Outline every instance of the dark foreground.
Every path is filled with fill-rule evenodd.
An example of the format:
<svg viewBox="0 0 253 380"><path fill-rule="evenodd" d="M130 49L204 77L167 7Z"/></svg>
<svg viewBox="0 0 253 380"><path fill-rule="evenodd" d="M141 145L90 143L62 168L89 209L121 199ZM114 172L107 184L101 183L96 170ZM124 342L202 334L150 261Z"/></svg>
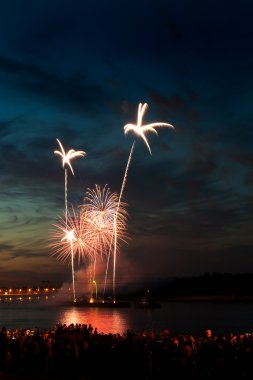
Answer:
<svg viewBox="0 0 253 380"><path fill-rule="evenodd" d="M63 379L90 380L101 379L105 380L126 379L156 380L161 379L227 379L253 379L253 334L246 333L238 335L228 332L224 334L216 335L209 330L198 336L188 335L176 335L167 330L160 332L143 330L139 332L127 331L123 334L104 334L99 332L90 325L67 325L57 324L53 330L16 330L8 331L3 327L0 332L0 380L7 380L19 379L28 380Z"/></svg>

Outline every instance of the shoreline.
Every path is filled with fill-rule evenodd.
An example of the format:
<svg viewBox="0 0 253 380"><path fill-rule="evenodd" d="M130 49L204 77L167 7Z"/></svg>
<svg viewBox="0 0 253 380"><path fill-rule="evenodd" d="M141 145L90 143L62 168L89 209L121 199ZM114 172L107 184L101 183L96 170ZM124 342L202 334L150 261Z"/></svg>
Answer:
<svg viewBox="0 0 253 380"><path fill-rule="evenodd" d="M158 295L153 297L154 300L158 302L253 302L253 296L227 295L200 295L178 296L160 296ZM25 296L21 297L16 295L8 296L10 295L1 295L0 300L0 304L3 303L3 304L7 303L8 304L13 301L18 301L22 304L22 301L45 301L49 302L53 301L56 303L62 304L65 306L71 305L74 303L68 299L62 302L62 297L58 298L56 293L52 296ZM115 304L111 301L96 301L92 303L87 301L82 300L78 300L74 305L78 307L85 306L94 307L98 306L125 307L129 307L139 301L140 301L141 297L132 296L121 298L115 302Z"/></svg>
<svg viewBox="0 0 253 380"><path fill-rule="evenodd" d="M217 296L205 296L207 295L200 296L194 295L192 296L184 296L166 297L160 298L161 303L162 302L253 302L253 297L251 296L227 296L221 295Z"/></svg>

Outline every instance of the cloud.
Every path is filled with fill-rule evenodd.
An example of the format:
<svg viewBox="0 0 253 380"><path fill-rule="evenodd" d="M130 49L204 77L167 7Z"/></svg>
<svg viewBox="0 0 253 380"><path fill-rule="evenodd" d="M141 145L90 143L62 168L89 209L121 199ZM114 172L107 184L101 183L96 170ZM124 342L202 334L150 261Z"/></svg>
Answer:
<svg viewBox="0 0 253 380"><path fill-rule="evenodd" d="M38 64L32 64L15 59L0 56L0 74L2 81L6 84L13 86L29 95L45 101L51 105L54 105L63 112L74 111L81 114L92 113L98 109L97 101L105 103L108 96L104 88L99 84L95 83L91 83L80 73L73 73L69 76L56 74L41 68Z"/></svg>

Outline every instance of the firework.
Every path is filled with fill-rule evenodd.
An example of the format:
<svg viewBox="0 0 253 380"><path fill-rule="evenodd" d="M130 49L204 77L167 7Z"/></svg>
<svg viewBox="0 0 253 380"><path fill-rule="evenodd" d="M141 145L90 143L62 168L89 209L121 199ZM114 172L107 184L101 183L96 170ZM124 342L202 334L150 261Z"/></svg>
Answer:
<svg viewBox="0 0 253 380"><path fill-rule="evenodd" d="M74 234L74 230L65 230L65 234L63 238L62 237L62 241L66 240L70 245L71 257L72 278L73 298L73 301L76 302L76 298L75 283L74 263L73 243L75 240L76 242L76 238Z"/></svg>
<svg viewBox="0 0 253 380"><path fill-rule="evenodd" d="M158 134L155 128L162 127L166 127L173 128L174 130L174 126L170 124L162 122L157 122L144 125L142 125L142 123L143 117L148 107L147 103L141 104L143 103L139 103L138 109L137 120L137 124L126 124L123 129L124 129L125 134L126 134L130 131L134 132L134 134L141 137L144 141L151 155L151 150L148 141L145 135L145 133L150 132L152 132L158 135ZM127 163L123 179L120 193L119 198L119 204L120 204L122 196L126 183L127 176L135 145L135 140L132 145Z"/></svg>
<svg viewBox="0 0 253 380"><path fill-rule="evenodd" d="M67 228L68 213L67 194L67 165L69 168L74 176L74 172L71 164L71 160L75 158L82 157L86 155L86 152L82 151L76 151L73 149L71 149L66 153L59 139L56 139L60 147L61 151L55 150L54 153L58 155L62 158L62 165L64 169L65 173L65 208L66 228ZM73 252L71 258L72 267L73 287L73 293L75 292L74 289L74 261ZM73 242L70 243L71 247L72 247ZM74 300L75 302L75 298L74 296Z"/></svg>
<svg viewBox="0 0 253 380"><path fill-rule="evenodd" d="M54 238L60 237L60 240L51 244L51 246L56 248L54 252L53 253L55 254L60 253L59 258L63 255L65 261L69 256L71 260L72 276L73 300L75 303L76 301L75 283L74 268L74 255L73 242L76 242L77 240L75 236L75 230L73 229L67 229L64 220L64 225L62 226L59 224L53 225L59 230L55 233Z"/></svg>
<svg viewBox="0 0 253 380"><path fill-rule="evenodd" d="M95 189L88 189L85 196L84 203L81 207L81 213L86 225L86 230L85 234L89 242L89 245L94 247L92 252L102 255L108 255L108 248L110 245L114 228L114 218L117 211L118 211L118 235L119 239L125 241L126 233L126 221L127 215L125 202L121 204L121 208L118 210L118 196L116 193L112 193L106 184L105 187L101 189L99 185L95 185Z"/></svg>
<svg viewBox="0 0 253 380"><path fill-rule="evenodd" d="M66 153L59 139L56 139L60 147L61 151L55 150L54 153L58 155L62 158L62 167L64 168L65 172L65 207L66 221L67 219L67 209L68 211L67 202L67 166L69 167L73 175L74 175L73 166L72 168L71 161L72 159L80 157L84 157L86 154L86 152L82 151L76 151L73 149L71 149Z"/></svg>
<svg viewBox="0 0 253 380"><path fill-rule="evenodd" d="M70 216L68 213L67 224L66 226L66 221L64 218L60 218L56 224L53 224L54 229L50 231L50 238L51 242L49 246L52 250L52 255L57 256L57 259L63 262L70 261L71 265L72 274L73 296L74 303L76 299L75 285L74 261L78 262L80 266L82 262L86 262L89 258L91 254L89 243L85 239L85 221L80 214L76 212L72 206L72 212Z"/></svg>
<svg viewBox="0 0 253 380"><path fill-rule="evenodd" d="M74 261L80 264L88 261L92 268L92 272L90 280L90 284L96 284L95 277L97 257L102 257L107 255L114 234L115 226L115 216L118 209L117 227L117 236L120 242L126 242L127 238L126 225L127 214L125 203L121 203L121 208L117 209L118 205L118 195L111 192L107 185L102 189L96 185L94 189L88 189L84 200L84 204L79 207L77 212L72 205L72 212L67 215L67 224L63 217L58 219L57 223L53 224L53 228L50 232L50 238L51 242L49 246L52 250L52 255L57 257L58 260L65 262L70 261L72 268L73 295L75 300Z"/></svg>
<svg viewBox="0 0 253 380"><path fill-rule="evenodd" d="M170 124L162 122L158 122L142 125L143 117L148 107L147 103L139 103L138 109L137 120L137 124L125 124L124 129L125 134L131 131L136 135L141 137L146 145L151 155L151 150L147 139L144 133L151 132L158 134L155 128L161 127L165 127L174 128L174 126ZM123 179L120 193L118 203L118 209L120 206L121 200L126 183L127 176L135 145L135 140L132 145L127 163ZM117 235L115 232L114 249L114 258L113 277L114 299L115 301L115 274L117 246ZM118 214L116 211L116 222L117 222ZM114 228L117 228L117 223L116 223Z"/></svg>
<svg viewBox="0 0 253 380"><path fill-rule="evenodd" d="M145 133L150 132L152 132L158 135L158 134L155 128L160 127L165 127L174 128L174 126L170 124L162 122L157 122L144 125L142 125L142 120L145 113L148 107L147 103L141 104L143 103L139 103L138 109L137 120L137 124L127 124L123 127L126 135L129 131L132 131L143 139L151 155L151 150L147 139L145 135Z"/></svg>
<svg viewBox="0 0 253 380"><path fill-rule="evenodd" d="M126 242L127 237L126 228L126 221L127 215L125 203L122 203L119 209L118 195L116 193L112 193L106 184L105 187L101 189L99 185L95 185L95 189L88 189L85 196L84 203L81 207L82 211L82 217L84 218L86 225L86 229L85 233L93 254L93 278L91 282L94 283L95 279L96 259L98 255L108 257L105 279L106 282L108 267L110 248L111 248L115 231L117 231L117 239L122 242ZM117 229L115 229L116 213L118 214L117 221ZM117 249L119 249L118 245Z"/></svg>
<svg viewBox="0 0 253 380"><path fill-rule="evenodd" d="M50 246L52 249L52 255L57 256L57 260L64 262L69 261L71 257L71 253L67 238L68 234L72 233L74 239L72 239L73 251L73 255L75 260L79 266L84 263L88 260L91 254L91 249L88 240L85 240L85 235L86 226L85 219L83 218L81 213L75 211L74 207L72 207L71 215L68 213L67 226L66 228L66 221L60 217L57 223L53 224L54 229L50 231L50 238L51 242Z"/></svg>

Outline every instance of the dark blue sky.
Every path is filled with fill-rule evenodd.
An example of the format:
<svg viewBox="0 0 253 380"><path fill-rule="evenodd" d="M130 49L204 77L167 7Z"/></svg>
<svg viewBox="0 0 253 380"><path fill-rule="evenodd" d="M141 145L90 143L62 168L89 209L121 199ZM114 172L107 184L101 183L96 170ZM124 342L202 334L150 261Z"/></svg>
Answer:
<svg viewBox="0 0 253 380"><path fill-rule="evenodd" d="M60 139L66 149L84 150L88 156L73 162L75 177L69 175L69 202L81 203L87 187L108 184L112 191L119 192L133 138L132 134L124 135L124 124L135 122L139 101L150 105L143 122L163 121L174 125L176 130L158 129L159 136L147 135L153 152L151 157L142 140L138 139L130 167L123 199L128 203L130 240L121 250L116 273L122 282L139 283L147 279L158 279L170 276L198 275L207 272L251 272L253 268L253 127L252 101L253 95L252 2L182 0L130 1L126 2L106 1L14 0L0 4L0 280L0 284L22 284L39 283L44 280L55 282L68 281L70 268L50 256L48 245L48 231L64 209L64 175L59 158L52 153L58 148L56 138Z"/></svg>

